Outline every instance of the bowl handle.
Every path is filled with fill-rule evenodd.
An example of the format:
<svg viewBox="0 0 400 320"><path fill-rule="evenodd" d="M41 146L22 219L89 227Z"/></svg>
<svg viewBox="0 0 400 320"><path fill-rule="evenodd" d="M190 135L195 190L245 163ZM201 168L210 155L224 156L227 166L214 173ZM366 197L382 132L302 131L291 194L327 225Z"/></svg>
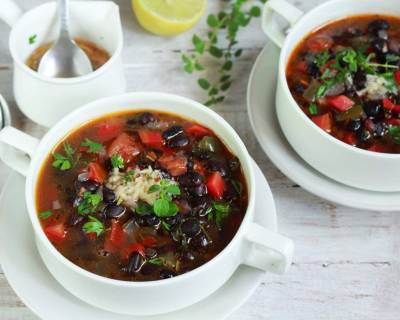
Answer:
<svg viewBox="0 0 400 320"><path fill-rule="evenodd" d="M0 132L0 159L8 166L21 174L25 176L27 175L31 160L39 143L39 140L21 131L9 126L5 126Z"/></svg>
<svg viewBox="0 0 400 320"><path fill-rule="evenodd" d="M1 0L0 3L0 19L1 19L11 27L17 22L22 15L22 11L13 0Z"/></svg>
<svg viewBox="0 0 400 320"><path fill-rule="evenodd" d="M251 223L246 230L245 238L250 244L250 250L246 254L243 264L274 273L283 274L288 270L292 262L294 247L293 241L290 239L269 230L256 223Z"/></svg>
<svg viewBox="0 0 400 320"><path fill-rule="evenodd" d="M262 28L264 32L278 47L282 47L286 37L285 33L274 16L274 13L277 13L289 22L290 26L294 26L304 13L291 4L283 0L269 0L265 5L262 16Z"/></svg>

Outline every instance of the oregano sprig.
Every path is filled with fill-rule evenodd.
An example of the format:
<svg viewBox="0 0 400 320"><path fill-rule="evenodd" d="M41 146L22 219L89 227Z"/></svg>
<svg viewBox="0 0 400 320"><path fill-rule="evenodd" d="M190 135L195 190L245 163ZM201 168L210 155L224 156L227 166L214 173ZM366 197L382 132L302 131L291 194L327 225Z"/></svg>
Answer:
<svg viewBox="0 0 400 320"><path fill-rule="evenodd" d="M191 74L195 72L206 72L206 69L202 62L203 55L207 54L217 59L219 66L217 69L218 76L212 80L204 76L200 77L197 82L202 89L207 92L208 98L204 105L213 106L225 100L225 92L231 87L232 81L232 71L235 60L242 54L242 50L235 47L238 43L237 36L240 29L246 27L250 22L252 18L261 16L261 8L255 4L249 8L245 5L250 0L234 0L229 2L229 7L217 14L210 14L207 19L207 24L210 29L205 37L194 34L192 38L192 42L194 46L194 53L190 55L186 54L182 54L182 60L184 64L184 69L187 73ZM221 32L225 32L225 37L228 42L226 49L219 46L219 41L221 37ZM267 0L259 0L264 4Z"/></svg>

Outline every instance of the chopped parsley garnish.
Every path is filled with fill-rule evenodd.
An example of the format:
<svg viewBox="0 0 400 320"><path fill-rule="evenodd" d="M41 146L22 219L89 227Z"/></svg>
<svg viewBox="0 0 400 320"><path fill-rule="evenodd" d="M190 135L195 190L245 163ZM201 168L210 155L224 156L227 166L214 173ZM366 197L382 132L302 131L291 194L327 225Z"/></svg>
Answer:
<svg viewBox="0 0 400 320"><path fill-rule="evenodd" d="M34 34L29 37L28 38L28 43L31 45L35 43L37 38L37 34Z"/></svg>
<svg viewBox="0 0 400 320"><path fill-rule="evenodd" d="M172 200L172 196L179 196L181 193L177 184L173 184L166 180L161 180L159 184L153 185L149 188L148 192L150 193L159 192L159 198L154 202L153 207L154 212L158 217L162 217L175 216L179 210L176 204Z"/></svg>
<svg viewBox="0 0 400 320"><path fill-rule="evenodd" d="M97 236L100 236L105 230L105 228L102 222L96 218L92 216L90 216L88 217L89 221L84 224L82 228L83 228L83 231L87 234L92 233L96 233Z"/></svg>
<svg viewBox="0 0 400 320"><path fill-rule="evenodd" d="M104 147L103 145L99 143L94 141L87 138L81 143L81 146L86 147L88 147L88 152L91 153L98 153L104 149Z"/></svg>
<svg viewBox="0 0 400 320"><path fill-rule="evenodd" d="M48 217L52 216L52 211L48 210L46 211L40 212L39 214L39 218L44 220L50 218Z"/></svg>
<svg viewBox="0 0 400 320"><path fill-rule="evenodd" d="M160 258L151 258L153 259L149 259L148 262L149 263L157 266L161 266L164 265L164 260Z"/></svg>
<svg viewBox="0 0 400 320"><path fill-rule="evenodd" d="M124 167L124 159L120 156L121 155L115 154L111 156L111 163L113 168L123 169Z"/></svg>
<svg viewBox="0 0 400 320"><path fill-rule="evenodd" d="M96 211L102 200L102 198L100 194L95 193L93 194L89 192L84 192L82 201L78 206L78 213L84 215L96 212Z"/></svg>
<svg viewBox="0 0 400 320"><path fill-rule="evenodd" d="M64 154L58 153L54 153L53 156L55 160L53 161L52 166L62 171L65 171L70 169L76 165L80 158L80 153L74 161L74 155L76 150L72 147L68 141L65 141L63 145L64 147Z"/></svg>
<svg viewBox="0 0 400 320"><path fill-rule="evenodd" d="M230 204L226 202L214 202L211 207L207 209L206 213L208 216L208 220L211 221L215 216L215 221L218 228L221 228L221 224L223 219L227 217L231 211Z"/></svg>
<svg viewBox="0 0 400 320"><path fill-rule="evenodd" d="M315 103L311 103L311 105L309 107L309 111L311 115L317 115L318 113L318 108L316 104Z"/></svg>
<svg viewBox="0 0 400 320"><path fill-rule="evenodd" d="M137 214L141 215L145 215L152 214L153 212L153 208L152 206L148 204L143 202L139 202L135 210Z"/></svg>
<svg viewBox="0 0 400 320"><path fill-rule="evenodd" d="M400 126L390 126L389 129L389 133L396 144L400 144Z"/></svg>

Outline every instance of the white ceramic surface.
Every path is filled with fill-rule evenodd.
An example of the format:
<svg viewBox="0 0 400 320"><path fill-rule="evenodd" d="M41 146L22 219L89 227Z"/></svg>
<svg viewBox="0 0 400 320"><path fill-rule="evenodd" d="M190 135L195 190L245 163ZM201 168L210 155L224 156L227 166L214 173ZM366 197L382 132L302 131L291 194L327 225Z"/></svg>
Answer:
<svg viewBox="0 0 400 320"><path fill-rule="evenodd" d="M50 127L67 114L77 108L96 99L125 92L126 86L121 57L123 42L122 30L118 6L112 2L100 1L75 1L71 3L71 36L90 40L111 54L110 60L99 69L85 76L65 79L57 78L50 78L40 75L26 66L25 61L34 50L42 44L53 41L57 36L56 2L49 2L41 5L27 12L23 15L12 0L0 0L0 17L12 27L9 42L9 47L14 63L14 95L19 107L26 116L41 125ZM28 40L32 35L36 35L35 43L30 44Z"/></svg>
<svg viewBox="0 0 400 320"><path fill-rule="evenodd" d="M178 96L154 92L127 94L95 101L70 114L51 129L40 142L22 132L8 126L0 131L0 139L4 148L0 148L0 156L5 163L19 172L27 176L25 195L28 211L35 233L36 242L40 254L47 267L56 279L69 291L86 302L109 311L140 315L151 315L169 312L180 309L202 300L223 285L231 276L238 267L242 264L277 273L284 273L291 264L293 249L292 241L253 222L255 198L255 186L254 173L251 159L242 141L225 120L213 111L196 102ZM35 189L38 173L43 162L56 144L69 132L87 121L113 112L138 109L142 110L144 106L149 110L161 110L178 114L186 118L193 119L213 130L240 160L248 187L248 206L246 214L236 235L224 250L209 262L185 274L166 280L143 282L131 282L114 280L99 276L81 269L65 258L57 251L44 234L37 216L35 205ZM27 159L24 153L28 154L32 160Z"/></svg>
<svg viewBox="0 0 400 320"><path fill-rule="evenodd" d="M41 260L33 241L34 234L29 219L25 204L21 201L15 203L15 199L24 187L24 180L19 174L12 174L5 185L0 200L0 259L2 267L9 283L25 304L43 320L95 319L100 320L201 320L209 319L214 320L224 319L237 309L254 292L264 275L263 271L244 266L239 267L228 281L219 289L209 297L185 309L171 313L154 317L129 316L108 312L91 306L76 298L64 289L50 274ZM274 201L268 184L258 166L254 163L254 168L256 175L256 187L257 191L254 218L256 222L272 231L277 231L277 225ZM68 312L60 312L60 310L68 310Z"/></svg>
<svg viewBox="0 0 400 320"><path fill-rule="evenodd" d="M361 0L332 0L318 6L305 14L283 0L269 0L266 5L263 15L263 28L265 32L281 49L277 82L276 105L278 119L284 133L290 143L300 156L312 166L322 173L333 179L348 185L366 190L387 192L400 191L400 170L398 170L400 163L400 155L371 152L351 146L335 138L315 125L299 107L291 94L286 81L286 66L293 50L296 46L308 33L333 20L356 14L375 13L400 16L400 8L398 0L383 0L379 1ZM290 23L291 27L287 37L279 27L276 21L275 13L279 13Z"/></svg>
<svg viewBox="0 0 400 320"><path fill-rule="evenodd" d="M275 92L278 69L279 49L273 43L269 42L260 54L254 65L250 76L247 93L247 101L248 113L253 130L262 148L276 167L282 171L285 175L308 191L320 197L346 206L368 210L387 211L400 211L400 192L373 192L350 187L329 178L320 173L309 165L295 152L286 139L279 125L275 108Z"/></svg>

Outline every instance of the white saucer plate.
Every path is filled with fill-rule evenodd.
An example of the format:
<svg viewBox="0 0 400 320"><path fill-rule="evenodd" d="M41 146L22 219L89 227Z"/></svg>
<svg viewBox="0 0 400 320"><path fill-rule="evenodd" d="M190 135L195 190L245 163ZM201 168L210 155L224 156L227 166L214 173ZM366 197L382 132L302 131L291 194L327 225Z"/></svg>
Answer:
<svg viewBox="0 0 400 320"><path fill-rule="evenodd" d="M148 317L123 315L105 311L89 305L70 294L52 277L41 260L34 242L34 235L25 205L24 196L24 178L14 172L9 178L4 187L0 202L0 261L5 275L9 283L19 297L36 315L45 320L95 319L100 320L202 320L206 319L215 320L224 319L242 305L255 290L265 274L264 272L250 267L241 266L226 284L206 299L196 304L181 310L168 314ZM255 221L275 232L277 227L275 206L271 191L267 182L258 166L254 163L256 175L257 192Z"/></svg>
<svg viewBox="0 0 400 320"><path fill-rule="evenodd" d="M258 57L254 65L250 76L247 93L247 105L250 121L254 132L260 144L264 151L277 168L293 181L308 191L320 197L338 204L360 209L382 211L400 211L400 192L392 192L388 193L367 191L350 187L335 181L321 174L306 163L291 147L282 132L277 119L275 109L275 95L278 67L279 49L269 41Z"/></svg>

